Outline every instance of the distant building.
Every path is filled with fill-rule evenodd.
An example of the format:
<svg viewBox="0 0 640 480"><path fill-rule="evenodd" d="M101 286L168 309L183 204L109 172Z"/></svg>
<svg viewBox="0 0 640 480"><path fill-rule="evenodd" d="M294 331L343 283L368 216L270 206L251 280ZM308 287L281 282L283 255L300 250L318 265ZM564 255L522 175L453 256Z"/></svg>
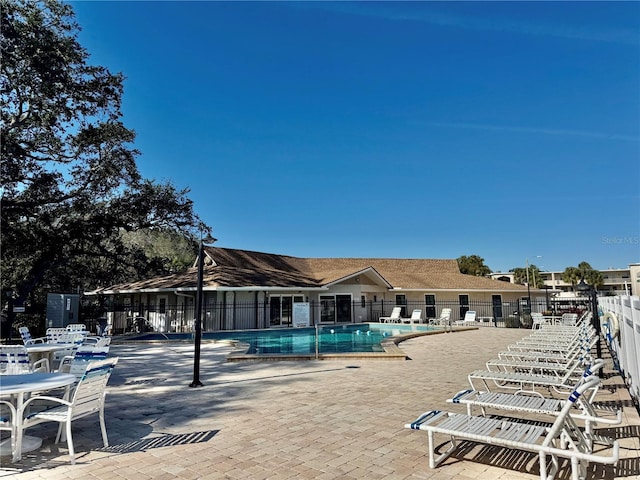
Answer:
<svg viewBox="0 0 640 480"><path fill-rule="evenodd" d="M403 317L410 316L413 309L420 309L424 320L438 317L442 308L452 308L452 320L460 320L468 310L476 310L483 321L501 320L515 314L529 294L525 286L460 273L456 259L327 258L302 258L266 253L206 246L204 250L203 301L203 328L208 331L293 326L292 317L297 303L310 304L310 324L375 322L397 305L403 308ZM185 272L106 287L85 294L89 296L100 296L115 334L130 331L132 321L139 316L157 331L191 331L194 314L194 303L197 284L197 267Z"/></svg>
<svg viewBox="0 0 640 480"><path fill-rule="evenodd" d="M603 276L604 281L604 285L598 289L598 295L640 295L640 264L631 264L627 269L612 269L600 270ZM557 296L570 297L570 293L574 292L574 286L562 280L563 271L543 271L539 273L544 282L543 289L548 288L550 296ZM495 272L488 275L488 277L497 280L514 283L514 274L511 272Z"/></svg>
<svg viewBox="0 0 640 480"><path fill-rule="evenodd" d="M630 274L631 294L633 295L640 296L640 263L630 264Z"/></svg>

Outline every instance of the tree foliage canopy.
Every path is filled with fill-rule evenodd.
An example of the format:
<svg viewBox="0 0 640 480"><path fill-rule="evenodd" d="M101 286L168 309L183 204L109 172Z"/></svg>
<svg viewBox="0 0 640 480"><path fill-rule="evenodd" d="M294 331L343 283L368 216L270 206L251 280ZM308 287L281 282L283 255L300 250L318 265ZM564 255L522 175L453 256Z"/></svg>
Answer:
<svg viewBox="0 0 640 480"><path fill-rule="evenodd" d="M564 282L569 283L573 286L577 285L582 280L597 289L604 285L604 278L601 272L592 268L588 262L582 261L577 267L571 266L566 268L563 273L562 278Z"/></svg>
<svg viewBox="0 0 640 480"><path fill-rule="evenodd" d="M143 245L133 242L124 232L143 230L190 242L195 252L196 231L211 232L195 213L187 189L179 190L169 183L160 184L141 177L136 164L135 133L121 122L122 74L111 73L107 68L88 64L89 54L77 41L78 26L71 6L56 0L33 2L26 0L1 0L1 27L0 46L2 54L1 77L1 191L2 289L13 291L18 301L42 301L46 291L59 292L93 289L100 286L177 268L171 262L148 257Z"/></svg>
<svg viewBox="0 0 640 480"><path fill-rule="evenodd" d="M458 264L461 273L466 274L477 276L484 276L489 274L492 272L490 268L484 264L484 258L477 255L473 255L469 256L462 256L457 259Z"/></svg>
<svg viewBox="0 0 640 480"><path fill-rule="evenodd" d="M533 288L541 288L544 284L544 279L543 279L539 269L535 264L530 264L527 271L527 267L521 267L515 268L510 271L514 273L514 282L518 284L525 285L528 283Z"/></svg>

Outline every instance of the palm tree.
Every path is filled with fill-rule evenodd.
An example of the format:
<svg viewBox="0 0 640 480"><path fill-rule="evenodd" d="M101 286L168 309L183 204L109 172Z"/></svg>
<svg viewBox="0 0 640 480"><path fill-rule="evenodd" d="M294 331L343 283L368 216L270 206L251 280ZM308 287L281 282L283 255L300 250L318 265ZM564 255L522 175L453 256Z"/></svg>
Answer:
<svg viewBox="0 0 640 480"><path fill-rule="evenodd" d="M601 272L593 269L585 273L585 281L592 286L597 290L604 285L604 278Z"/></svg>
<svg viewBox="0 0 640 480"><path fill-rule="evenodd" d="M576 267L567 267L564 271L562 275L562 280L566 283L572 284L573 289L577 283L584 277L580 269Z"/></svg>

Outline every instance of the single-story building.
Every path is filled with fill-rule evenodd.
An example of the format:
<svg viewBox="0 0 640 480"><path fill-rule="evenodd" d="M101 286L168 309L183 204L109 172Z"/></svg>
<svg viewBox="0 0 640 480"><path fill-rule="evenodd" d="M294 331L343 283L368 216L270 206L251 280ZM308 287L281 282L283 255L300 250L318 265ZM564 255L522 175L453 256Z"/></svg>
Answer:
<svg viewBox="0 0 640 480"><path fill-rule="evenodd" d="M202 327L206 331L294 326L295 304L308 304L308 325L321 324L375 322L397 305L403 307L403 317L409 317L414 309L421 309L423 320L438 318L441 308L452 308L454 321L463 318L466 311L475 310L480 321L503 320L525 309L529 291L525 286L460 273L456 259L329 258L304 258L234 249L204 246ZM123 333L134 328L132 318L144 317L147 325L158 332L189 331L193 328L198 275L197 258L194 267L180 273L102 288L86 294L103 296L107 310L107 316L115 333Z"/></svg>

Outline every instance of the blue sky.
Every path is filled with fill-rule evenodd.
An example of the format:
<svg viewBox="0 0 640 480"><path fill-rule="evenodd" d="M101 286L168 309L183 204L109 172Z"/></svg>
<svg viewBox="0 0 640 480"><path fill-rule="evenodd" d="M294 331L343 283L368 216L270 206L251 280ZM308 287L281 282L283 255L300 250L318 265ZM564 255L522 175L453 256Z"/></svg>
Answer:
<svg viewBox="0 0 640 480"><path fill-rule="evenodd" d="M594 268L622 268L640 261L640 2L350 2L140 2L72 2L82 31L79 38L94 62L126 76L123 104L124 124L136 131L140 172L147 178L170 181L179 188L188 188L198 214L211 226L220 246L308 257L456 258L462 255L480 255L494 272L534 263L544 270L560 270L587 260Z"/></svg>

